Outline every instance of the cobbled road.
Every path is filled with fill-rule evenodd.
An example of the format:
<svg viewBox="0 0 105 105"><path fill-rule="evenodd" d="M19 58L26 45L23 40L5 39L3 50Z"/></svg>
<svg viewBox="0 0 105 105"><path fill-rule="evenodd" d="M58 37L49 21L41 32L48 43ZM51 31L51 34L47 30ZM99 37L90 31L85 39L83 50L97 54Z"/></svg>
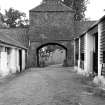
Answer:
<svg viewBox="0 0 105 105"><path fill-rule="evenodd" d="M68 67L52 66L51 67L43 68L32 68L25 72L5 79L1 79L0 82L0 105L105 105L105 99L103 99L92 94L87 92L86 89L89 86L80 82L78 79L78 75L74 72L73 68Z"/></svg>

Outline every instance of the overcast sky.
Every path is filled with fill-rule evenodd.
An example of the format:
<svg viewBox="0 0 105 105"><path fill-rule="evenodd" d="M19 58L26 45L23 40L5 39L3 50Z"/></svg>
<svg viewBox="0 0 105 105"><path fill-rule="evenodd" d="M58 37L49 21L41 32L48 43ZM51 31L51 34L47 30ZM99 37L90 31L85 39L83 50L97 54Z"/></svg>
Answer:
<svg viewBox="0 0 105 105"><path fill-rule="evenodd" d="M15 9L17 9L28 14L27 15L28 17L29 10L40 4L42 0L0 0L0 5L1 11L4 11L4 9L7 9L11 7ZM86 14L86 17L92 19L92 20L96 20L103 16L105 13L104 8L105 10L105 0L90 0L90 4L89 2Z"/></svg>

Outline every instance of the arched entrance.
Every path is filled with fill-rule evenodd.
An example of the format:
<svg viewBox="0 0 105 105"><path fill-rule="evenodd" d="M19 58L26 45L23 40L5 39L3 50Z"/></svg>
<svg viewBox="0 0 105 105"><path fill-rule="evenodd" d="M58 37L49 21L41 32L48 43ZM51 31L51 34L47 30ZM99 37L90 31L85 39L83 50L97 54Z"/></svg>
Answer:
<svg viewBox="0 0 105 105"><path fill-rule="evenodd" d="M67 48L63 45L56 43L48 43L44 44L38 47L36 51L37 59L37 65L38 67L42 67L56 64L62 64L62 66L64 62L67 58Z"/></svg>

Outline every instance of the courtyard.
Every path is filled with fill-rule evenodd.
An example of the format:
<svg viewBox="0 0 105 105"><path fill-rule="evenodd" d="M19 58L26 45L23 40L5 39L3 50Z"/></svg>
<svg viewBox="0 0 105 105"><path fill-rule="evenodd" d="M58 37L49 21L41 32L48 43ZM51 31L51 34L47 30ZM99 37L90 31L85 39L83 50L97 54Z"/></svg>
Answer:
<svg viewBox="0 0 105 105"><path fill-rule="evenodd" d="M55 66L51 66L44 68L32 68L18 75L18 74L10 76L10 77L4 79L0 79L0 105L105 105L105 102L104 98L98 96L93 93L88 91L88 89L92 88L90 85L82 83L79 76L75 71L74 73L74 69L70 67L61 67L61 65L57 65Z"/></svg>

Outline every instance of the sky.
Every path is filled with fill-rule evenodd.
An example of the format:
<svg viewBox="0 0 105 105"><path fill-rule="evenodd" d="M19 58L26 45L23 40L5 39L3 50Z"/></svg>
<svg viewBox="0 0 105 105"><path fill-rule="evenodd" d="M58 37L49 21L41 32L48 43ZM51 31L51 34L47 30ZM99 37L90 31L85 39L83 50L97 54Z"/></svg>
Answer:
<svg viewBox="0 0 105 105"><path fill-rule="evenodd" d="M91 19L92 20L96 20L100 19L104 14L105 16L105 10L104 12L105 8L105 0L89 0L90 2L87 6L86 17Z"/></svg>
<svg viewBox="0 0 105 105"><path fill-rule="evenodd" d="M29 14L29 10L39 5L42 1L43 0L0 0L0 8L2 13L4 13L5 8L6 9L9 9L11 7L18 10L22 12L25 12L27 15L28 18ZM104 8L105 10L105 0L88 0L90 1L88 5L87 6L87 10L85 14L86 14L86 18L93 20L97 20L102 17L105 13Z"/></svg>

